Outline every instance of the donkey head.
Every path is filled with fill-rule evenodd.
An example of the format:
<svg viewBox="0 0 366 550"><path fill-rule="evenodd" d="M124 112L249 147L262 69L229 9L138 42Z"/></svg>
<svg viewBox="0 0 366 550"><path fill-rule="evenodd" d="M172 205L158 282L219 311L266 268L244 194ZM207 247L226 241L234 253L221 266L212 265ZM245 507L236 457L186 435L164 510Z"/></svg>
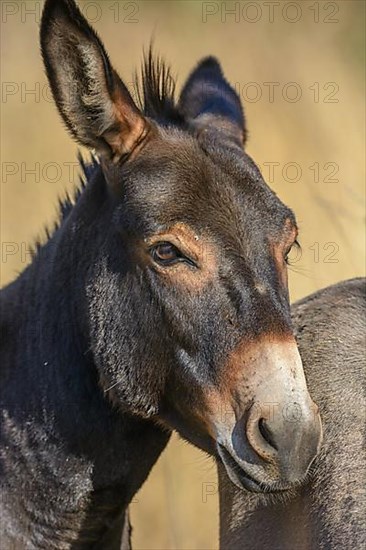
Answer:
<svg viewBox="0 0 366 550"><path fill-rule="evenodd" d="M295 215L269 189L251 158L244 151L246 127L239 99L224 77L216 59L206 58L195 69L184 86L178 104L174 103L172 86L165 68L147 57L143 77L144 108L139 109L109 60L101 41L82 16L73 0L47 0L41 28L42 53L54 98L65 123L78 142L95 150L100 160L100 167L71 214L79 217L84 203L92 200L92 189L98 186L97 203L89 222L87 251L79 262L86 266L85 296L88 312L88 338L105 394L122 410L148 418L181 432L182 436L223 461L233 482L252 491L279 491L303 479L318 450L321 438L321 426L317 408L308 394L300 357L291 329L286 259L297 238ZM87 219L73 226L85 227Z"/></svg>

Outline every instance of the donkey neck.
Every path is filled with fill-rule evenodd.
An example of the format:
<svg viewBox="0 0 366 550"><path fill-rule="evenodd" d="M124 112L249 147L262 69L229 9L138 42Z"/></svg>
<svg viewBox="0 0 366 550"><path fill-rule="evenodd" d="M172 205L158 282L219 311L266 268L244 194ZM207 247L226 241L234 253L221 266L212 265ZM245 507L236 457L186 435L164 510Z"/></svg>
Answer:
<svg viewBox="0 0 366 550"><path fill-rule="evenodd" d="M19 470L7 476L6 499L21 510L21 516L32 525L36 548L53 548L55 533L64 543L77 541L75 549L120 536L126 507L142 484L169 439L169 435L151 422L112 408L99 384L98 373L91 354L87 327L85 306L82 299L88 260L88 241L91 231L88 218L95 216L98 204L103 204L101 181L95 181L93 189L84 191L87 196L79 198L78 211L72 212L30 266L16 282L4 290L2 300L2 324L8 336L8 350L4 352L5 362L1 375L6 388L3 397L5 465L20 464ZM27 490L17 491L20 480ZM38 526L35 517L42 518L42 525ZM17 527L25 532L27 523Z"/></svg>
<svg viewBox="0 0 366 550"><path fill-rule="evenodd" d="M270 548L274 550L308 550L318 546L314 543L314 523L312 515L311 487L307 484L297 488L290 494L281 496L261 495L237 489L229 479L222 465L218 465L220 510L220 547L232 550L260 550Z"/></svg>

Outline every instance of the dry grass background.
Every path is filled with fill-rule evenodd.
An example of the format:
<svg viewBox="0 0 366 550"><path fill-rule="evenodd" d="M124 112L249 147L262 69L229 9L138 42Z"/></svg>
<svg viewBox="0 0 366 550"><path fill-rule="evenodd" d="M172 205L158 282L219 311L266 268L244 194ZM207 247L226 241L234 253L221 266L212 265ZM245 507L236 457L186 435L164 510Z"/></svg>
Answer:
<svg viewBox="0 0 366 550"><path fill-rule="evenodd" d="M236 2L163 1L119 2L106 1L79 3L95 19L98 4L101 16L95 25L104 40L113 62L127 83L141 58L142 49L154 34L157 49L172 65L180 87L189 71L199 58L208 54L216 55L221 61L228 79L246 96L254 98L255 86L245 87L248 82L255 83L262 96L257 102L247 101L245 106L250 135L248 151L261 166L268 182L269 176L267 162L277 162L272 187L297 214L301 230L302 258L294 264L290 279L292 299L296 299L330 283L363 274L365 265L364 218L365 117L363 53L364 49L364 3L360 1L315 2L299 1L295 3L303 13L298 22L290 24L285 18L295 18L295 10L282 1L276 9L274 21L270 23L265 3L255 2L263 14L255 24L245 21L255 17L254 8L246 8L247 1L237 3L242 12L238 23L229 14L223 22L221 18ZM9 242L23 249L56 218L57 197L73 187L66 163L74 161L76 147L63 128L54 106L48 99L20 93L46 84L38 48L38 24L27 10L41 6L42 2L2 2L1 77L2 81L1 126L2 181L1 186L1 237L2 245L1 272L3 285L15 278L29 258L16 251L10 256L3 255ZM132 505L133 539L135 549L211 549L217 547L217 506L215 466L211 460L175 436ZM283 86L295 81L303 96L296 102L284 101L282 94ZM37 163L46 176L36 183L34 175L23 175L24 168L31 169ZM289 182L296 172L289 166L286 178L286 164L297 162L303 173L298 182ZM278 82L273 101L269 100L266 82ZM314 179L313 163L320 163L319 182ZM333 182L328 181L334 166L325 163L334 163L339 169ZM203 22L203 10L219 11ZM319 82L319 102L314 101L315 84ZM120 8L120 21L114 21L115 9ZM314 22L314 10L319 8L319 23ZM131 13L136 22L122 21ZM288 88L289 97L294 97L295 88ZM57 163L59 174L56 169L46 163ZM325 18L339 21L325 23ZM18 12L8 16L9 9ZM10 176L9 170L19 170ZM337 88L335 95L328 95Z"/></svg>

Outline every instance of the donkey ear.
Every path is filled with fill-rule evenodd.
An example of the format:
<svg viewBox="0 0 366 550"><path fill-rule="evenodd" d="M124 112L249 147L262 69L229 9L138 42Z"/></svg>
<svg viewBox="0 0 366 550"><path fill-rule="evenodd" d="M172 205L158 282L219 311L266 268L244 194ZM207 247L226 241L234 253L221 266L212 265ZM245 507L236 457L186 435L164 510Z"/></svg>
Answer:
<svg viewBox="0 0 366 550"><path fill-rule="evenodd" d="M111 65L102 43L97 35L82 15L73 0L46 0L41 23L41 49L48 78L57 107L69 131L81 144L96 150L98 154L117 162L121 157L131 155L145 139L149 131L149 124L135 105L127 89Z"/></svg>
<svg viewBox="0 0 366 550"><path fill-rule="evenodd" d="M179 104L179 109L186 120L199 130L218 130L223 135L224 139L228 139L243 147L246 140L246 130L243 110L238 96L234 90L227 82L222 72L219 62L213 57L208 57L201 61L189 77L181 93Z"/></svg>

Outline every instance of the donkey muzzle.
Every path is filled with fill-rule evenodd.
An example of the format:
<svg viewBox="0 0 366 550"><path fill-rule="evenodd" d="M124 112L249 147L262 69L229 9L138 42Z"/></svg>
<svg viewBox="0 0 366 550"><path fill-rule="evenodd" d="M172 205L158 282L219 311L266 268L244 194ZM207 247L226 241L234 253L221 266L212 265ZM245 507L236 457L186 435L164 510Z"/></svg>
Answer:
<svg viewBox="0 0 366 550"><path fill-rule="evenodd" d="M232 481L238 485L253 491L268 492L284 490L304 480L311 464L319 451L322 439L322 427L318 408L312 400L308 392L299 353L294 341L283 343L274 343L260 346L256 353L251 355L251 364L242 369L245 375L242 392L240 385L236 388L236 396L239 396L239 406L234 407L231 426L226 423L218 427L217 434L218 452ZM250 402L240 404L241 393L248 399L248 387L250 394Z"/></svg>
<svg viewBox="0 0 366 550"><path fill-rule="evenodd" d="M245 427L247 441L258 457L265 463L273 465L278 471L278 475L282 481L289 483L297 482L304 478L311 464L319 451L322 435L320 416L314 403L310 400L306 407L295 401L290 401L281 405L274 404L272 408L255 403L252 407Z"/></svg>

